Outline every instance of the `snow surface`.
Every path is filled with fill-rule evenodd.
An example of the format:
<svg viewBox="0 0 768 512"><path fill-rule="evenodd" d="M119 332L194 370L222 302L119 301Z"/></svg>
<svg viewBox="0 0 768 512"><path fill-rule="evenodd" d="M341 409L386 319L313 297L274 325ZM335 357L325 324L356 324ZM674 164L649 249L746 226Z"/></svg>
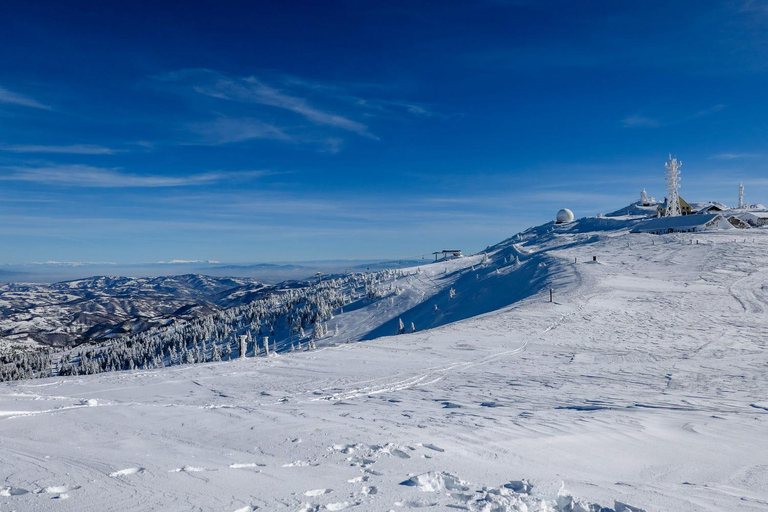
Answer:
<svg viewBox="0 0 768 512"><path fill-rule="evenodd" d="M0 384L0 510L403 510L426 507L432 510L511 511L592 511L595 503L619 512L768 510L768 234L763 230L660 236L628 233L636 218L584 219L564 226L543 225L489 249L486 264L482 255L425 266L399 281L402 293L335 316L347 339L325 339L318 350L226 362ZM398 317L417 325L418 332L355 343L343 341L394 333Z"/></svg>

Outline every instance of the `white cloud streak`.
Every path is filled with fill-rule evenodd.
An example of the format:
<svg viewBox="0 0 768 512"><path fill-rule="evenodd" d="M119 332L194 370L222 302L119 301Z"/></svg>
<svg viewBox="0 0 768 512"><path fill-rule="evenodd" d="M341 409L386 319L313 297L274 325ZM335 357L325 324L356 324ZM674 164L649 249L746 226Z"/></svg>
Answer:
<svg viewBox="0 0 768 512"><path fill-rule="evenodd" d="M723 111L727 106L723 104L717 104L681 118L673 119L659 119L645 116L638 114L632 115L625 118L621 122L624 127L629 128L653 128L674 125L714 114Z"/></svg>
<svg viewBox="0 0 768 512"><path fill-rule="evenodd" d="M43 104L31 98L18 93L15 93L0 86L0 103L16 105L45 110L51 110L51 107Z"/></svg>
<svg viewBox="0 0 768 512"><path fill-rule="evenodd" d="M368 126L343 116L311 106L304 98L291 95L268 85L254 77L250 77L242 79L232 79L220 76L213 84L193 87L195 91L201 94L220 99L260 104L287 110L302 116L315 124L330 126L356 133L363 136L375 138L368 130Z"/></svg>
<svg viewBox="0 0 768 512"><path fill-rule="evenodd" d="M77 144L73 145L56 146L52 145L16 145L0 146L0 151L20 153L47 153L68 154L91 155L113 155L124 151L96 145L82 144Z"/></svg>
<svg viewBox="0 0 768 512"><path fill-rule="evenodd" d="M80 187L103 188L142 188L177 187L205 185L228 180L251 179L268 174L268 171L214 171L205 173L183 176L141 175L124 173L116 169L102 168L85 165L51 165L47 166L9 166L1 168L9 172L0 176L0 181L17 181Z"/></svg>
<svg viewBox="0 0 768 512"><path fill-rule="evenodd" d="M325 108L317 107L295 92L280 89L256 77L230 77L210 69L186 69L157 76L153 79L163 82L185 84L197 93L212 98L238 103L268 106L296 114L317 125L335 128L354 133L364 137L376 139L377 137L370 132L367 125ZM319 86L312 89L316 97L319 90L325 100L339 100L337 90ZM288 87L294 86L307 87L308 82L288 80L282 82Z"/></svg>
<svg viewBox="0 0 768 512"><path fill-rule="evenodd" d="M757 158L763 155L756 153L741 153L725 152L727 153L722 153L711 156L712 159L727 160L732 160L752 158Z"/></svg>
<svg viewBox="0 0 768 512"><path fill-rule="evenodd" d="M624 127L633 128L637 127L646 128L657 127L661 125L660 121L656 119L648 117L636 115L632 115L634 116L629 116L623 119L622 123Z"/></svg>
<svg viewBox="0 0 768 512"><path fill-rule="evenodd" d="M189 129L202 137L200 144L209 145L218 145L239 142L256 139L265 139L287 141L291 141L292 137L282 129L274 125L250 118L235 118L221 117L213 121L188 124Z"/></svg>

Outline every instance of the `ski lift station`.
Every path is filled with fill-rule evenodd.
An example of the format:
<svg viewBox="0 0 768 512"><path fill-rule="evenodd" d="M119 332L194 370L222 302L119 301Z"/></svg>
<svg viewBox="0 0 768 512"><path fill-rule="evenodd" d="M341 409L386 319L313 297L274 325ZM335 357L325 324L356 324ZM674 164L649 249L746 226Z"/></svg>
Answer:
<svg viewBox="0 0 768 512"><path fill-rule="evenodd" d="M441 251L432 253L435 257L436 262L439 258L446 259L463 258L462 250L443 250Z"/></svg>

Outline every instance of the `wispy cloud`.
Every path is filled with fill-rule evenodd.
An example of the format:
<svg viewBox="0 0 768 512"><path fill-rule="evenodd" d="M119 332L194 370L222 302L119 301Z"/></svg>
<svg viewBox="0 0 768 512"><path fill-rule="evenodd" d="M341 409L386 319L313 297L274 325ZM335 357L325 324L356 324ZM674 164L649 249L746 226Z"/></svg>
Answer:
<svg viewBox="0 0 768 512"><path fill-rule="evenodd" d="M118 150L102 146L85 144L69 145L60 146L50 145L14 145L0 146L0 151L20 153L46 153L69 154L92 155L110 155L124 152L124 150Z"/></svg>
<svg viewBox="0 0 768 512"><path fill-rule="evenodd" d="M246 118L238 118L220 117L213 121L188 124L188 129L202 137L197 143L207 145L219 145L255 139L265 139L289 141L293 138L282 129L276 126L256 119Z"/></svg>
<svg viewBox="0 0 768 512"><path fill-rule="evenodd" d="M727 105L721 104L717 104L707 108L699 111L689 117L689 119L702 117L719 112L725 109Z"/></svg>
<svg viewBox="0 0 768 512"><path fill-rule="evenodd" d="M10 104L46 110L51 110L51 107L41 103L27 96L17 93L11 91L0 86L0 103Z"/></svg>
<svg viewBox="0 0 768 512"><path fill-rule="evenodd" d="M274 80L272 84L261 78L253 76L242 77L230 76L208 69L188 69L169 73L153 77L160 82L182 84L197 93L208 97L235 103L268 106L298 115L316 125L344 130L368 138L378 138L369 129L367 125L338 112L328 106L320 107L312 103L305 97L310 83L305 81L297 81L293 79ZM318 85L309 92L314 98L326 103L339 103L338 89Z"/></svg>
<svg viewBox="0 0 768 512"><path fill-rule="evenodd" d="M658 127L662 124L658 119L637 115L633 115L627 117L622 120L622 126L630 128L649 128Z"/></svg>
<svg viewBox="0 0 768 512"><path fill-rule="evenodd" d="M269 174L269 171L214 171L205 173L181 176L143 175L125 173L117 169L95 167L86 165L50 165L46 166L8 166L0 168L9 172L0 175L0 181L19 181L81 187L104 188L131 188L181 187L188 186L205 185L226 180L241 179L251 179Z"/></svg>
<svg viewBox="0 0 768 512"><path fill-rule="evenodd" d="M678 124L708 116L723 111L727 106L723 104L716 104L712 106L698 111L692 114L681 117L664 119L662 118L649 117L641 114L632 115L624 118L621 122L624 127L631 128L653 128Z"/></svg>
<svg viewBox="0 0 768 512"><path fill-rule="evenodd" d="M757 158L763 155L756 153L733 153L727 152L713 155L709 158L723 160L732 160L753 158Z"/></svg>
<svg viewBox="0 0 768 512"><path fill-rule="evenodd" d="M746 0L741 6L740 10L743 12L764 14L768 15L768 3L763 0Z"/></svg>
<svg viewBox="0 0 768 512"><path fill-rule="evenodd" d="M334 127L359 134L363 136L375 138L364 124L333 112L321 109L311 105L306 99L292 95L269 85L254 77L235 79L219 76L212 84L195 86L195 91L215 98L266 105L290 111L299 115L316 124Z"/></svg>

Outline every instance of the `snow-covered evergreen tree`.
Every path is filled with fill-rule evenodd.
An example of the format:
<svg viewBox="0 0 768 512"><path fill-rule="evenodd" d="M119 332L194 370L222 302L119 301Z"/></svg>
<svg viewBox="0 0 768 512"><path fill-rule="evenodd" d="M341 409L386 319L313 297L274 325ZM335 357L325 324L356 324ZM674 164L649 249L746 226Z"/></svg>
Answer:
<svg viewBox="0 0 768 512"><path fill-rule="evenodd" d="M243 335L241 335L239 339L239 357L242 358L246 357L247 349L247 336Z"/></svg>

